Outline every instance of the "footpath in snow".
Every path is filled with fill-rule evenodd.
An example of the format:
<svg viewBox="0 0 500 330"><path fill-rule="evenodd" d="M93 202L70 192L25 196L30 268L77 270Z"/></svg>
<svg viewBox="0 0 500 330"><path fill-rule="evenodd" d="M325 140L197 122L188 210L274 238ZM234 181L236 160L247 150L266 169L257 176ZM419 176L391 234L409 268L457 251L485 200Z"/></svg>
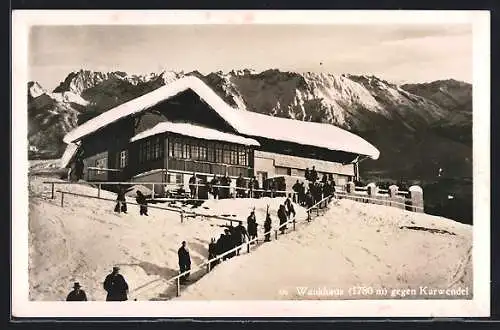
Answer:
<svg viewBox="0 0 500 330"><path fill-rule="evenodd" d="M471 257L472 227L444 218L377 205L359 203L344 199L332 203L325 216L316 218L309 224L298 224L296 231L282 237L277 241L263 246L251 253L215 267L213 271L186 289L178 299L187 300L199 299L216 300L238 299L247 300L278 299L428 299L432 298L451 299L472 299L472 262Z"/></svg>

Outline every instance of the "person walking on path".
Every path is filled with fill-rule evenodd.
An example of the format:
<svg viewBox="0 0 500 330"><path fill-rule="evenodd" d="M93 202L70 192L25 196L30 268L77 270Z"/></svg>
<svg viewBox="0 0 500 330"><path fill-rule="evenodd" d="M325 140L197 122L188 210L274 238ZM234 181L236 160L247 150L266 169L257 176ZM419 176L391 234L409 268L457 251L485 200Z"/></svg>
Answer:
<svg viewBox="0 0 500 330"><path fill-rule="evenodd" d="M81 286L80 286L79 282L75 282L73 288L73 289L68 295L66 299L66 301L87 301L87 299L86 294L84 290L81 290Z"/></svg>
<svg viewBox="0 0 500 330"><path fill-rule="evenodd" d="M127 296L129 287L123 276L119 272L119 267L115 266L110 274L107 275L104 282L104 288L107 292L106 301L124 301L129 300Z"/></svg>
<svg viewBox="0 0 500 330"><path fill-rule="evenodd" d="M258 238L257 237L257 229L258 225L256 220L255 211L251 211L251 213L247 219L247 227L249 238L250 240Z"/></svg>
<svg viewBox="0 0 500 330"><path fill-rule="evenodd" d="M138 205L139 203L140 209L140 213L141 217L143 215L148 216L148 211L146 198L143 193L139 190L137 190L136 193L137 194L136 201Z"/></svg>
<svg viewBox="0 0 500 330"><path fill-rule="evenodd" d="M178 250L178 260L180 269L180 273L183 273L190 270L191 266L191 261L189 251L186 246L186 242L184 241L183 241L181 246ZM186 282L189 277L190 273L188 272L180 278L181 283L182 283Z"/></svg>
<svg viewBox="0 0 500 330"><path fill-rule="evenodd" d="M269 242L271 233L270 233L272 225L271 218L268 210L269 206L267 208L266 214L266 218L264 224L265 237L264 241L267 242Z"/></svg>
<svg viewBox="0 0 500 330"><path fill-rule="evenodd" d="M189 180L189 183L190 195L193 200L196 196L196 186L197 182L195 173L194 172L192 176Z"/></svg>
<svg viewBox="0 0 500 330"><path fill-rule="evenodd" d="M282 203L279 207L278 214L279 221L281 234L285 234L284 233L287 228L286 225L284 225L287 221L287 216L285 207Z"/></svg>

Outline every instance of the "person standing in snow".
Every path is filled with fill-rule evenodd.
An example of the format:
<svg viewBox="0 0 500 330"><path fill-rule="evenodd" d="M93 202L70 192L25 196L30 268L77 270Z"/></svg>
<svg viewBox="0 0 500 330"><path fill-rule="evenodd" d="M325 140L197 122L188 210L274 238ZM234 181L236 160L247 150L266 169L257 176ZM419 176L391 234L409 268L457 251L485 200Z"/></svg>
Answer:
<svg viewBox="0 0 500 330"><path fill-rule="evenodd" d="M287 222L287 218L285 206L282 203L279 207L277 215L279 220L281 234L285 234L284 233L287 228L286 225L283 225Z"/></svg>
<svg viewBox="0 0 500 330"><path fill-rule="evenodd" d="M140 208L140 213L141 217L143 215L148 216L147 211L148 213L146 197L145 198L144 194L139 190L136 191L137 196L136 199L137 204L139 204Z"/></svg>
<svg viewBox="0 0 500 330"><path fill-rule="evenodd" d="M250 241L251 240L257 238L257 229L258 225L256 221L255 211L251 211L251 213L247 219L247 228Z"/></svg>
<svg viewBox="0 0 500 330"><path fill-rule="evenodd" d="M180 248L178 250L178 257L179 261L180 273L183 273L190 270L191 266L191 261L189 251L186 246L186 242L184 241L183 241ZM189 277L189 272L180 277L181 284L182 283L186 282Z"/></svg>
<svg viewBox="0 0 500 330"><path fill-rule="evenodd" d="M211 238L211 240L208 247L208 259L211 260L217 257L217 245L214 238ZM210 262L210 269L213 269L214 266L217 265L219 260L215 260Z"/></svg>
<svg viewBox="0 0 500 330"><path fill-rule="evenodd" d="M117 203L114 210L115 212L120 213L120 212L127 213L127 208L125 196L125 189L123 186L119 185L118 188L117 199Z"/></svg>
<svg viewBox="0 0 500 330"><path fill-rule="evenodd" d="M234 231L234 243L235 247L242 245L244 241L249 239L249 235L247 231L240 221ZM240 251L239 247L236 251L236 255L239 255Z"/></svg>
<svg viewBox="0 0 500 330"><path fill-rule="evenodd" d="M293 215L293 219L295 219L296 212L295 212L293 204L291 201L290 196L291 198L291 194L289 194L289 197L285 200L286 212L289 219L291 219Z"/></svg>
<svg viewBox="0 0 500 330"><path fill-rule="evenodd" d="M293 192L294 190L293 198L293 202L298 203L298 197L300 190L300 185L299 180L296 180L296 182L292 187Z"/></svg>
<svg viewBox="0 0 500 330"><path fill-rule="evenodd" d="M305 171L305 179L308 181L310 181L310 172L309 168L306 168Z"/></svg>
<svg viewBox="0 0 500 330"><path fill-rule="evenodd" d="M241 172L236 180L236 197L239 198L244 198L245 196L245 189L244 191L245 182L244 177L243 179Z"/></svg>
<svg viewBox="0 0 500 330"><path fill-rule="evenodd" d="M106 301L124 301L129 300L127 296L129 287L123 276L119 272L119 267L115 266L110 274L107 275L104 282L104 288L107 292Z"/></svg>
<svg viewBox="0 0 500 330"><path fill-rule="evenodd" d="M315 166L313 166L311 171L310 174L310 181L315 182L318 180L318 174L315 168Z"/></svg>
<svg viewBox="0 0 500 330"><path fill-rule="evenodd" d="M268 209L266 213L266 218L264 224L265 237L264 241L267 242L269 242L271 233L270 233L272 225L271 219Z"/></svg>
<svg viewBox="0 0 500 330"><path fill-rule="evenodd" d="M86 294L84 290L81 290L81 286L80 286L79 282L75 282L73 288L73 289L68 295L66 299L66 301L87 301L87 299Z"/></svg>
<svg viewBox="0 0 500 330"><path fill-rule="evenodd" d="M216 175L214 175L214 176L210 183L211 187L211 191L214 199L218 199L219 193L219 189L218 184L219 186L219 181Z"/></svg>
<svg viewBox="0 0 500 330"><path fill-rule="evenodd" d="M189 183L190 195L192 199L196 198L196 184L197 182L195 173L194 172L191 178L190 176Z"/></svg>

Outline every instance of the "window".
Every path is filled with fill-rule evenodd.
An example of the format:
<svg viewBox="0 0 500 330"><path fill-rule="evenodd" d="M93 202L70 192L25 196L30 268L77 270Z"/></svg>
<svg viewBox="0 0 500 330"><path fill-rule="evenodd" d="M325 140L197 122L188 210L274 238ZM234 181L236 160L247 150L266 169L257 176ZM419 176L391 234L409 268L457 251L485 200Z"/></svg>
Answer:
<svg viewBox="0 0 500 330"><path fill-rule="evenodd" d="M231 151L229 146L225 145L224 147L223 156L223 163L228 164L232 163L231 162Z"/></svg>
<svg viewBox="0 0 500 330"><path fill-rule="evenodd" d="M182 184L183 182L183 175L179 173L172 173L174 174L169 173L168 178L168 183Z"/></svg>
<svg viewBox="0 0 500 330"><path fill-rule="evenodd" d="M224 158L223 154L224 154L223 146L220 144L216 144L215 148L215 162L218 163L222 163L224 162Z"/></svg>
<svg viewBox="0 0 500 330"><path fill-rule="evenodd" d="M120 158L119 162L120 168L123 168L127 166L128 164L128 151L126 150L124 150L120 152Z"/></svg>
<svg viewBox="0 0 500 330"><path fill-rule="evenodd" d="M214 145L213 143L209 143L207 147L207 160L210 162L215 162L215 150Z"/></svg>
<svg viewBox="0 0 500 330"><path fill-rule="evenodd" d="M174 157L177 158L182 158L182 145L179 140L176 140L174 144L174 149L173 147L174 153Z"/></svg>
<svg viewBox="0 0 500 330"><path fill-rule="evenodd" d="M190 145L186 143L187 141L183 140L184 144L182 146L182 158L186 159L190 159L191 157L191 152Z"/></svg>
<svg viewBox="0 0 500 330"><path fill-rule="evenodd" d="M207 146L202 143L199 146L199 157L198 159L202 161L207 161Z"/></svg>
<svg viewBox="0 0 500 330"><path fill-rule="evenodd" d="M198 160L199 158L199 149L198 145L191 145L191 158L194 160Z"/></svg>
<svg viewBox="0 0 500 330"><path fill-rule="evenodd" d="M239 150L239 165L247 166L248 165L247 160L247 153L245 149L246 148L240 147Z"/></svg>
<svg viewBox="0 0 500 330"><path fill-rule="evenodd" d="M100 168L107 168L107 158L99 158L101 159L97 159L95 163L95 167ZM103 174L106 172L104 171L99 171L99 170L95 173L99 174Z"/></svg>
<svg viewBox="0 0 500 330"><path fill-rule="evenodd" d="M160 138L158 137L153 140L153 146L151 150L151 156L150 158L155 160L160 159L161 159L163 155L163 151L161 147Z"/></svg>

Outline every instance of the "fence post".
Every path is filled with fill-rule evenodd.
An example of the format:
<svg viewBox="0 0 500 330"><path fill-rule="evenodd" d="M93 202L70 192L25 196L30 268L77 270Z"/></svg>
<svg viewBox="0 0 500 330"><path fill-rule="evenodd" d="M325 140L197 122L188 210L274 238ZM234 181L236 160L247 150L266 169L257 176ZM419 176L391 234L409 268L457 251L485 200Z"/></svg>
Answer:
<svg viewBox="0 0 500 330"><path fill-rule="evenodd" d="M317 212L317 216L319 216L319 204L316 208Z"/></svg>
<svg viewBox="0 0 500 330"><path fill-rule="evenodd" d="M377 195L378 193L378 188L376 184L372 182L368 184L367 189L368 196L373 199L371 203L374 204L379 204Z"/></svg>
<svg viewBox="0 0 500 330"><path fill-rule="evenodd" d="M98 184L98 198L102 197L101 196L101 184Z"/></svg>
<svg viewBox="0 0 500 330"><path fill-rule="evenodd" d="M414 212L418 212L423 213L424 202L423 197L423 191L421 187L416 185L412 186L408 189L410 195L411 209Z"/></svg>
<svg viewBox="0 0 500 330"><path fill-rule="evenodd" d="M293 223L293 229L295 232L296 228L296 223L295 218L294 216Z"/></svg>
<svg viewBox="0 0 500 330"><path fill-rule="evenodd" d="M275 230L275 240L279 239L278 238L278 230Z"/></svg>
<svg viewBox="0 0 500 330"><path fill-rule="evenodd" d="M54 199L55 198L54 191L54 183L51 183L51 192L52 194L51 199Z"/></svg>
<svg viewBox="0 0 500 330"><path fill-rule="evenodd" d="M210 267L211 263L212 262L208 262L207 267L207 272L208 274L211 270L211 265Z"/></svg>
<svg viewBox="0 0 500 330"><path fill-rule="evenodd" d="M308 223L311 219L310 214L311 212L309 208L307 211L307 216L308 214L307 219Z"/></svg>
<svg viewBox="0 0 500 330"><path fill-rule="evenodd" d="M184 212L183 211L180 213L181 217L181 223L183 223L184 217Z"/></svg>
<svg viewBox="0 0 500 330"><path fill-rule="evenodd" d="M398 189L399 189L397 185L392 185L388 187L389 193L389 206L393 206L393 203L391 202L398 202ZM400 204L394 204L395 207L396 205L396 207ZM403 208L404 210L404 206L403 204Z"/></svg>
<svg viewBox="0 0 500 330"><path fill-rule="evenodd" d="M247 242L247 253L250 253L250 244L251 243Z"/></svg>
<svg viewBox="0 0 500 330"><path fill-rule="evenodd" d="M155 185L153 182L152 187L152 199L154 199L155 193Z"/></svg>
<svg viewBox="0 0 500 330"><path fill-rule="evenodd" d="M177 277L177 282L176 280L177 284L177 290L176 294L178 298L180 295L180 277L181 276ZM179 273L180 275L180 272Z"/></svg>
<svg viewBox="0 0 500 330"><path fill-rule="evenodd" d="M64 201L64 192L61 192L61 207L63 207Z"/></svg>

